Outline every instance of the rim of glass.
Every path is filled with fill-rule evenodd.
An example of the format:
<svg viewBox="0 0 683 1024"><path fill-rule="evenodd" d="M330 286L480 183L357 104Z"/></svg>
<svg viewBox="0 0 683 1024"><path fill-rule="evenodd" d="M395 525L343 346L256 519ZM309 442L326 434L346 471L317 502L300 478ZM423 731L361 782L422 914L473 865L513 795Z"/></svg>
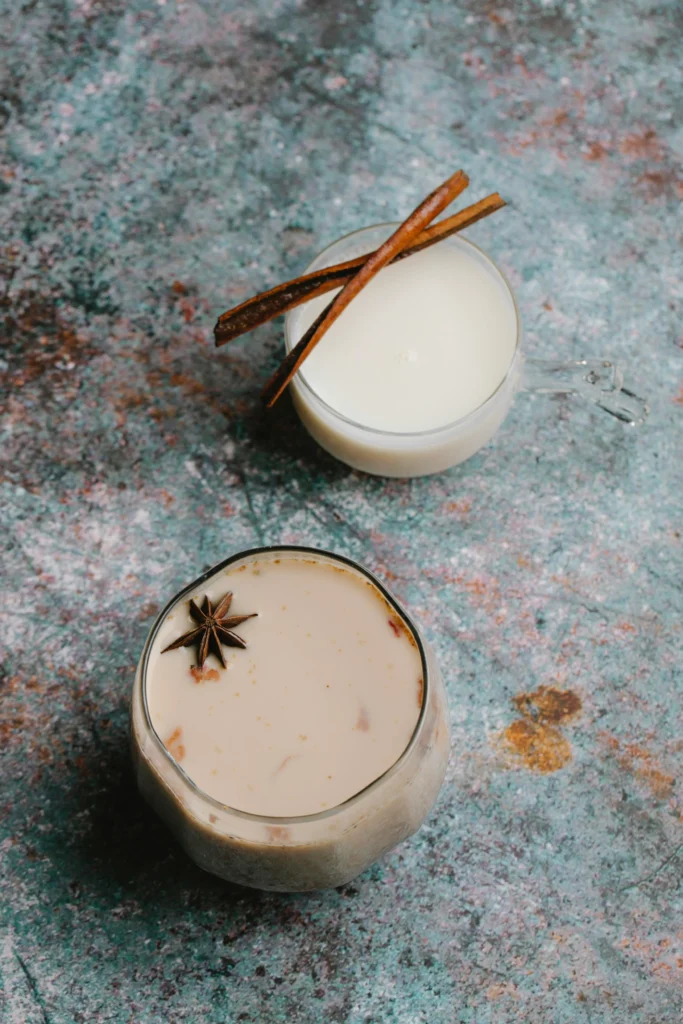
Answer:
<svg viewBox="0 0 683 1024"><path fill-rule="evenodd" d="M479 246L458 232L436 244L447 244L453 240L459 241L475 250L499 277L512 302L515 318L516 335L514 352L504 376L493 392L479 405L469 413L444 425L421 431L393 431L372 427L358 422L340 412L324 400L304 377L303 370L297 371L294 380L299 383L334 417L370 435L401 438L416 438L427 437L449 431L464 424L479 414L496 396L504 387L513 374L520 355L522 333L520 312L514 292L508 278L489 254ZM398 227L398 222L384 222L354 230L340 237L327 246L310 261L303 274L316 273L311 269L313 265L341 243L360 235L382 228L392 229ZM295 307L286 313L284 329L286 350L291 351L291 324ZM316 269L321 271L326 268L322 266Z"/></svg>
<svg viewBox="0 0 683 1024"><path fill-rule="evenodd" d="M165 760L184 783L202 800L223 811L254 822L266 824L273 822L310 823L332 817L351 805L397 771L415 747L425 718L430 686L427 658L420 632L411 618L373 572L349 557L322 549L295 545L270 545L249 549L236 553L209 569L175 595L159 613L146 639L140 666L140 688L145 725ZM294 552L308 555L323 556L351 567L367 578L379 590L380 594L408 626L416 644L421 660L423 679L422 703L417 721L410 739L397 760L378 777L346 800L326 810L306 815L284 817L257 814L232 807L211 796L198 786L170 754L153 725L147 699L147 678L149 659L152 647L162 623L172 608L209 579L236 561L276 552Z"/></svg>

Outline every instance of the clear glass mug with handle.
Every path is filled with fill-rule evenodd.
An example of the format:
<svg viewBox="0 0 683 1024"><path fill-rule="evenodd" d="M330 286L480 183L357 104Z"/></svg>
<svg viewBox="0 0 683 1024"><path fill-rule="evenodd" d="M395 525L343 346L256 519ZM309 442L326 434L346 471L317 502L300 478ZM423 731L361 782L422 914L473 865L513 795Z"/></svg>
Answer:
<svg viewBox="0 0 683 1024"><path fill-rule="evenodd" d="M331 407L311 386L306 378L305 365L292 381L291 390L295 407L303 424L316 441L331 454L352 467L372 474L391 477L415 477L440 472L468 459L491 440L503 422L517 393L521 391L572 395L589 402L629 425L641 424L649 414L647 404L624 384L623 373L618 365L607 359L566 361L529 358L522 353L522 324L514 293L504 274L485 252L461 235L455 235L436 244L462 247L496 277L507 295L516 324L516 341L512 358L506 373L496 390L477 408L465 416L436 429L405 433L380 430L354 421ZM305 270L308 274L376 249L398 225L382 224L359 230L336 241L317 256ZM290 310L285 317L285 344L289 352L306 330L305 305Z"/></svg>

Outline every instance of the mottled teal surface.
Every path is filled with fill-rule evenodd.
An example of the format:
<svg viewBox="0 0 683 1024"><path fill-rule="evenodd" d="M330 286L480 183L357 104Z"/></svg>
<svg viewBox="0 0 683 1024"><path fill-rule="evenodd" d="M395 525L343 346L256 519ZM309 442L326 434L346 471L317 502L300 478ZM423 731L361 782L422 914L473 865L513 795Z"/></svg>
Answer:
<svg viewBox="0 0 683 1024"><path fill-rule="evenodd" d="M683 1013L681 598L682 405L680 193L682 4L623 0L521 3L384 0L233 3L161 0L6 0L0 21L3 140L0 164L2 263L3 369L9 388L2 446L5 579L1 821L3 1022L19 1024L339 1021L351 1024L675 1024ZM239 548L276 541L323 545L361 560L387 580L434 640L448 682L453 726L452 760L440 802L422 832L342 891L286 897L230 888L195 869L137 797L128 769L127 709L135 662L155 612L183 583ZM512 206L469 233L501 262L517 288L530 352L542 356L617 356L651 400L651 420L636 431L570 400L520 397L495 442L464 466L432 479L387 482L352 472L317 450L286 405L267 417L256 396L282 349L279 322L217 353L210 334L216 315L234 302L299 270L321 246L358 225L404 216L429 189L459 165L471 174L473 199L499 188ZM583 709L559 726L522 718L511 700L542 685L572 692ZM510 740L534 739L525 752Z"/></svg>

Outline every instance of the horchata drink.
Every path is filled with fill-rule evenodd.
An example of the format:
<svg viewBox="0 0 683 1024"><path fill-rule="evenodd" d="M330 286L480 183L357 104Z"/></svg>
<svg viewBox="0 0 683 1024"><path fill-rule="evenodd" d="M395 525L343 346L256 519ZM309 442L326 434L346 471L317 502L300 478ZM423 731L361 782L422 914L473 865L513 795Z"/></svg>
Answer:
<svg viewBox="0 0 683 1024"><path fill-rule="evenodd" d="M138 670L133 703L133 744L141 790L168 821L192 856L205 868L240 883L275 889L306 889L342 884L418 827L434 800L444 774L448 753L448 727L442 685L435 663L413 623L374 577L347 559L307 549L283 548L248 552L226 562L185 590L167 606L152 630Z"/></svg>
<svg viewBox="0 0 683 1024"><path fill-rule="evenodd" d="M339 316L306 360L293 383L294 402L307 429L331 453L356 468L388 476L414 476L440 471L470 456L495 433L509 407L515 392L519 326L515 301L505 278L487 256L462 237L452 237L383 269ZM310 271L353 257L372 248L392 230L388 226L365 229L335 243L311 264ZM336 293L330 292L314 298L287 314L286 339L288 348L293 347Z"/></svg>

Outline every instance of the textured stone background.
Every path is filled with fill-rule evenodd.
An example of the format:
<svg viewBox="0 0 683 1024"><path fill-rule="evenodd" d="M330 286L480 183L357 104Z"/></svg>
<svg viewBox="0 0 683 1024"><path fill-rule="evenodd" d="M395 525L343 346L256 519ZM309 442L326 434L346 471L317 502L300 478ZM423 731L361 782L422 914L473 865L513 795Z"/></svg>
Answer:
<svg viewBox="0 0 683 1024"><path fill-rule="evenodd" d="M521 2L270 0L239 4L214 0L5 0L2 18L2 361L9 392L2 444L5 577L1 820L3 1021L13 1024L236 1022L663 1024L680 1021L683 1004L681 637L681 248L675 224L681 197L681 4L626 0ZM236 549L272 540L323 545L358 558L387 578L433 638L449 683L454 743L447 785L426 827L399 850L342 891L286 897L235 890L196 870L137 798L127 768L127 704L135 662L156 610L183 583ZM470 232L504 265L518 289L529 352L546 356L617 355L651 399L651 420L638 431L571 401L521 396L496 442L466 465L434 479L389 482L355 474L318 451L287 406L265 417L256 394L281 352L280 323L216 353L210 334L216 315L236 301L299 270L320 246L355 226L401 216L458 165L470 172L472 200L499 188L512 206ZM537 695L543 685L565 693L558 708Z"/></svg>

